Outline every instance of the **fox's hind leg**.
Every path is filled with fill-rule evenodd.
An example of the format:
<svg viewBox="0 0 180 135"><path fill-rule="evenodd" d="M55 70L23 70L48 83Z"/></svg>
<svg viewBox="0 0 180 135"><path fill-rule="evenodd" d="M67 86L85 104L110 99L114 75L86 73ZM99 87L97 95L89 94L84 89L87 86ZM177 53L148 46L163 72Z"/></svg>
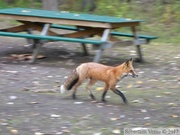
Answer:
<svg viewBox="0 0 180 135"><path fill-rule="evenodd" d="M103 102L106 102L105 97L107 92L109 88L109 85L106 83L103 90L102 99Z"/></svg>
<svg viewBox="0 0 180 135"><path fill-rule="evenodd" d="M90 89L90 87L96 83L98 81L95 79L90 78L90 80L87 86L86 85L86 89L89 93L90 97L94 100L95 100L95 97L92 93Z"/></svg>

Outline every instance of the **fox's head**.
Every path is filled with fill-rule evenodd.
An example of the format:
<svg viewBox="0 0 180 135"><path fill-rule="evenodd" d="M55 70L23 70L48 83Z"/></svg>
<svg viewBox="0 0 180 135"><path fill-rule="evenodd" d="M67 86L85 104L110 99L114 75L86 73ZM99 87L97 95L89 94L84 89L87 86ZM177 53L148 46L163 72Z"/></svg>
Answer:
<svg viewBox="0 0 180 135"><path fill-rule="evenodd" d="M135 71L133 67L133 60L131 57L131 59L125 62L124 65L125 71L127 76L130 76L134 78L138 77L138 75Z"/></svg>

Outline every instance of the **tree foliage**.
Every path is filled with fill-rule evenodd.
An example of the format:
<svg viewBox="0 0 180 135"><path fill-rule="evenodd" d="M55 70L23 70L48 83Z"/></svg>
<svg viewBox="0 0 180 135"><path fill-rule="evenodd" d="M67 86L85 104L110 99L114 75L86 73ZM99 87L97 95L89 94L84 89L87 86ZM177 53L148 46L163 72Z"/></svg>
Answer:
<svg viewBox="0 0 180 135"><path fill-rule="evenodd" d="M57 4L57 6L58 10L65 11L84 13L89 13L101 15L105 15L121 17L136 19L141 19L147 21L146 25L141 25L142 29L147 33L148 32L152 32L152 34L156 34L156 36L159 31L159 35L162 35L166 33L161 33L162 29L168 29L169 34L174 35L179 35L180 31L178 24L180 24L180 1L178 0L110 0L76 0L57 0L58 6ZM0 8L16 7L20 7L33 8L42 9L43 7L43 2L47 1L49 0L0 0ZM51 2L56 1L56 0L51 0ZM52 10L50 7L48 9Z"/></svg>

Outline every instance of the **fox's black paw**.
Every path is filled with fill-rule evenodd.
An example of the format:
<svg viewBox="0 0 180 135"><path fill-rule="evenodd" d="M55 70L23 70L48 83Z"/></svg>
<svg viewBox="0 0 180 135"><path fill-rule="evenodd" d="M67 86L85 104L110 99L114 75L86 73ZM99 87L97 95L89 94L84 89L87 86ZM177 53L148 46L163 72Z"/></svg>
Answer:
<svg viewBox="0 0 180 135"><path fill-rule="evenodd" d="M128 102L126 98L124 101L125 104L128 104Z"/></svg>
<svg viewBox="0 0 180 135"><path fill-rule="evenodd" d="M105 103L108 101L104 99L100 100Z"/></svg>
<svg viewBox="0 0 180 135"><path fill-rule="evenodd" d="M96 100L95 96L92 94L90 94L91 99Z"/></svg>
<svg viewBox="0 0 180 135"><path fill-rule="evenodd" d="M73 94L72 97L73 99L77 99L75 94Z"/></svg>

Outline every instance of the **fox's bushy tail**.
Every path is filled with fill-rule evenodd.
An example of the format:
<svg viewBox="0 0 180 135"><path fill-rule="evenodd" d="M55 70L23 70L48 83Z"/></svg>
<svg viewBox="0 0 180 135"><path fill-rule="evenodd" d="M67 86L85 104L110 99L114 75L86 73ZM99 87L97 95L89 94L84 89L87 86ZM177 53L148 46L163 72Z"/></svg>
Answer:
<svg viewBox="0 0 180 135"><path fill-rule="evenodd" d="M79 75L76 70L76 69L72 71L72 72L61 86L60 89L60 93L62 94L66 92L67 90L71 90L73 86L77 83L79 79Z"/></svg>

